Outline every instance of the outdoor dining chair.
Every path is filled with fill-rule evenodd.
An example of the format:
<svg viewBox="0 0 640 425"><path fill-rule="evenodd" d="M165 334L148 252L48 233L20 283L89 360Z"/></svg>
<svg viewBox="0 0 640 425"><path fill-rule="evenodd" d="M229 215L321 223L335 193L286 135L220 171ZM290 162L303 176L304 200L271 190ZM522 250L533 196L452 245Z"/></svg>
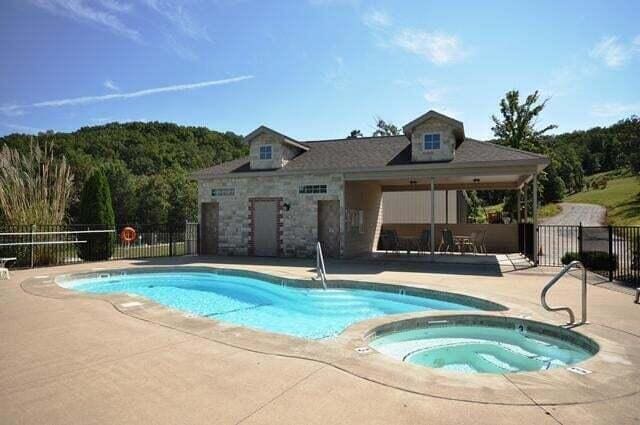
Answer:
<svg viewBox="0 0 640 425"><path fill-rule="evenodd" d="M431 234L430 230L427 229L422 232L419 242L419 250L422 252L426 252L430 250L431 244Z"/></svg>
<svg viewBox="0 0 640 425"><path fill-rule="evenodd" d="M474 243L475 248L476 252L478 251L482 253L486 254L487 252L485 244L486 236L486 230L477 233L476 236Z"/></svg>
<svg viewBox="0 0 640 425"><path fill-rule="evenodd" d="M448 229L442 229L442 240L438 248L438 251L443 252L453 252L454 249L458 247L454 240L452 231ZM444 246L444 250L442 249Z"/></svg>

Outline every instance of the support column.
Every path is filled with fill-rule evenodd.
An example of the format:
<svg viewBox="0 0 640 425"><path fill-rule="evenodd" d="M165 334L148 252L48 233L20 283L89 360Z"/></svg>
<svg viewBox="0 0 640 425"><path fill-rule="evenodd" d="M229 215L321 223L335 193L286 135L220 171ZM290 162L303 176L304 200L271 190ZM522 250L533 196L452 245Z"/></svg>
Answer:
<svg viewBox="0 0 640 425"><path fill-rule="evenodd" d="M445 224L449 225L448 213L449 215L449 190L445 190Z"/></svg>
<svg viewBox="0 0 640 425"><path fill-rule="evenodd" d="M528 189L526 184L524 187L524 200L523 204L524 210L524 222L527 223L528 221Z"/></svg>
<svg viewBox="0 0 640 425"><path fill-rule="evenodd" d="M520 189L518 189L517 196L517 222L520 223L521 223L522 206L522 190Z"/></svg>
<svg viewBox="0 0 640 425"><path fill-rule="evenodd" d="M533 238L533 253L534 263L537 267L539 258L538 257L538 232L537 201L537 173L533 175L533 197L532 195L533 203Z"/></svg>
<svg viewBox="0 0 640 425"><path fill-rule="evenodd" d="M432 176L430 181L431 191L431 216L430 231L430 235L431 255L433 256L435 253L435 195L435 180Z"/></svg>

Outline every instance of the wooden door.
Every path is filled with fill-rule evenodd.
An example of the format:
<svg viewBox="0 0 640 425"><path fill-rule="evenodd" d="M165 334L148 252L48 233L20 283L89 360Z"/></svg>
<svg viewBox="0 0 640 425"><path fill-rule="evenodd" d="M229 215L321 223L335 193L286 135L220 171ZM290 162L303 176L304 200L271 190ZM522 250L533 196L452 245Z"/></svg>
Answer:
<svg viewBox="0 0 640 425"><path fill-rule="evenodd" d="M201 204L201 225L200 229L201 251L201 255L216 255L218 252L218 237L219 215L219 206L217 202L206 202Z"/></svg>
<svg viewBox="0 0 640 425"><path fill-rule="evenodd" d="M254 243L255 245L254 252L256 256L278 256L278 208L277 201L263 200L265 201L255 201L254 206Z"/></svg>
<svg viewBox="0 0 640 425"><path fill-rule="evenodd" d="M340 257L340 204L338 200L332 200L330 201L318 201L318 240L322 246L323 254L328 257Z"/></svg>

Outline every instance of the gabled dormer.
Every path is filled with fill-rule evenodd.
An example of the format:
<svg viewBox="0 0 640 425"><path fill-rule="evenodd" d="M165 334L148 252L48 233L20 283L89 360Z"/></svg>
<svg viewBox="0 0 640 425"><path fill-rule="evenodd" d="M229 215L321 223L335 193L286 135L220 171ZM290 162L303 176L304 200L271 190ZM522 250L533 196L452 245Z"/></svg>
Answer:
<svg viewBox="0 0 640 425"><path fill-rule="evenodd" d="M454 159L456 147L463 142L465 138L463 123L432 110L403 126L403 131L406 136L411 142L412 158L412 162L429 162L450 161Z"/></svg>
<svg viewBox="0 0 640 425"><path fill-rule="evenodd" d="M253 170L271 170L281 168L285 166L287 162L303 152L308 151L308 147L288 137L265 126L261 126L245 137L244 141L249 144L250 150L250 168Z"/></svg>

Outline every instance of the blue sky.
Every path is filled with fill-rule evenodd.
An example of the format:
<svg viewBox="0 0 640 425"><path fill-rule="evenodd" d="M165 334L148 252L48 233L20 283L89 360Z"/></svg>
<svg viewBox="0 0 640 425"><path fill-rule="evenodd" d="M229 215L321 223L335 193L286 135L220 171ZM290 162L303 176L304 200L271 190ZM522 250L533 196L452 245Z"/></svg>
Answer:
<svg viewBox="0 0 640 425"><path fill-rule="evenodd" d="M83 126L116 121L149 120L166 121L246 134L262 123L300 140L344 137L355 127L370 135L377 115L400 126L432 108L464 121L468 137L491 138L491 114L498 112L498 101L508 89L518 89L525 94L537 89L551 98L540 124L557 123L559 132L610 124L633 114L640 114L640 1L471 1L465 2L322 0L273 1L225 0L3 0L0 6L0 134L46 130L71 131Z"/></svg>

